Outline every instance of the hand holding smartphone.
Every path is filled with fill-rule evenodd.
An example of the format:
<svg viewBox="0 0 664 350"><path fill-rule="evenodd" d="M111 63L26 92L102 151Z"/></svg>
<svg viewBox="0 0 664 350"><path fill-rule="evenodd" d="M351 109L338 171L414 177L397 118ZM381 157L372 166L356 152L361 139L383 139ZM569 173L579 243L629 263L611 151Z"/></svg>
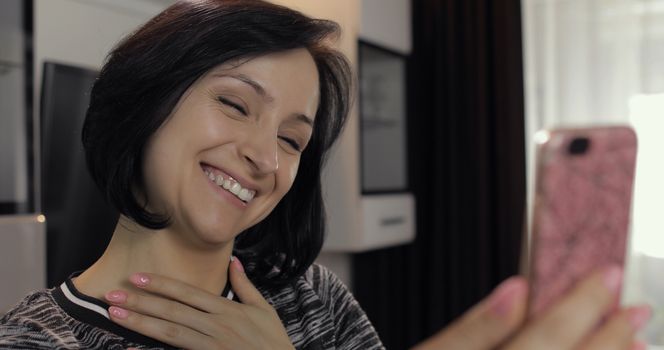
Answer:
<svg viewBox="0 0 664 350"><path fill-rule="evenodd" d="M536 181L529 255L527 263L530 291L528 311L529 316L535 316L557 300L580 280L592 272L610 265L624 265L629 227L631 203L637 145L635 133L629 127L611 127L541 131L536 135L537 149Z"/></svg>
<svg viewBox="0 0 664 350"><path fill-rule="evenodd" d="M614 308L613 301L617 300L622 274L609 266L624 265L629 228L631 200L636 156L636 137L631 129L623 127L552 130L538 134L536 193L533 212L531 248L523 261L528 268L528 282L521 277L509 279L501 284L494 292L448 327L417 346L420 350L450 348L477 349L507 348L520 350L541 349L572 349L582 344L584 349L643 349L643 344L634 340L634 333L646 326L652 310L646 305ZM527 317L523 311L528 308Z"/></svg>

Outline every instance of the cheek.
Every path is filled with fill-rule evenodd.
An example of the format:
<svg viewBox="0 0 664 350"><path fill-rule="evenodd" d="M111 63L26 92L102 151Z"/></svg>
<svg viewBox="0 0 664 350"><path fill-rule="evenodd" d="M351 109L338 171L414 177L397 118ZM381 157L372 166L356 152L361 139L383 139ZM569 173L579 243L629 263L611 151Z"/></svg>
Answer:
<svg viewBox="0 0 664 350"><path fill-rule="evenodd" d="M286 164L280 163L279 166L280 175L277 185L277 191L282 198L290 189L294 181L297 174L299 164L299 160L297 161L289 162Z"/></svg>
<svg viewBox="0 0 664 350"><path fill-rule="evenodd" d="M147 203L147 207L154 211L160 211L164 209L163 204L164 198L163 187L164 187L161 181L166 180L156 175L161 172L159 168L161 167L159 160L154 157L154 155L149 155L143 165L143 182L141 186L141 190L143 198ZM147 156L150 153L146 153Z"/></svg>
<svg viewBox="0 0 664 350"><path fill-rule="evenodd" d="M143 167L143 185L148 199L154 206L154 202L163 200L166 194L164 189L168 188L167 184L172 180L169 177L173 172L167 168L168 163L166 154L160 150L149 150L146 154L146 158Z"/></svg>
<svg viewBox="0 0 664 350"><path fill-rule="evenodd" d="M299 166L299 158L298 161L294 162L288 168L288 173L287 177L288 179L288 188L290 189L297 175L298 170Z"/></svg>
<svg viewBox="0 0 664 350"><path fill-rule="evenodd" d="M174 200L176 186L178 177L182 177L181 172L185 169L182 166L184 147L179 146L176 142L170 141L174 139L170 134L159 131L146 146L145 150L142 170L143 172L143 188L144 193L147 198L149 207L159 210L169 209L167 203Z"/></svg>

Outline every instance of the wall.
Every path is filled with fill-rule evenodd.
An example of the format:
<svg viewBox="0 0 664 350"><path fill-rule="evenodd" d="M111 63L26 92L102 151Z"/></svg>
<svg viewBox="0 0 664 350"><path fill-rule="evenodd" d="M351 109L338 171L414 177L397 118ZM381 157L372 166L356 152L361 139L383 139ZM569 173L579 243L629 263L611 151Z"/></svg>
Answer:
<svg viewBox="0 0 664 350"><path fill-rule="evenodd" d="M412 50L411 2L408 0L362 0L361 5L360 38L371 42L375 44L389 48L400 53L408 55Z"/></svg>
<svg viewBox="0 0 664 350"><path fill-rule="evenodd" d="M37 79L41 78L41 65L45 59L54 60L99 69L106 55L117 41L165 7L168 3L149 2L144 0L135 1L138 5L129 7L129 1L73 0L35 0L35 61L37 72Z"/></svg>

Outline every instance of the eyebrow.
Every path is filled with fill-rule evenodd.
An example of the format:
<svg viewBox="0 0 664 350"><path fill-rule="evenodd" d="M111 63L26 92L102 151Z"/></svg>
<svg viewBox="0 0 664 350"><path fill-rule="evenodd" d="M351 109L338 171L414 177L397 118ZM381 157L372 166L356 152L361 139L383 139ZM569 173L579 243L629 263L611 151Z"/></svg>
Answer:
<svg viewBox="0 0 664 350"><path fill-rule="evenodd" d="M251 86L256 92L259 95L268 101L272 101L273 97L268 94L267 93L263 87L259 83L247 76L243 74L239 74L235 75L229 75L227 76L241 81Z"/></svg>
<svg viewBox="0 0 664 350"><path fill-rule="evenodd" d="M313 128L313 120L309 117L303 114L297 114L294 119L298 121L300 121L308 125L312 128Z"/></svg>
<svg viewBox="0 0 664 350"><path fill-rule="evenodd" d="M227 74L214 74L214 76L219 77L228 77L236 79L245 83L252 87L256 92L256 93L269 102L274 101L273 97L268 94L263 87L259 83L247 76L243 74L225 75ZM309 117L303 114L296 114L294 118L296 120L304 123L308 125L313 128L313 120Z"/></svg>

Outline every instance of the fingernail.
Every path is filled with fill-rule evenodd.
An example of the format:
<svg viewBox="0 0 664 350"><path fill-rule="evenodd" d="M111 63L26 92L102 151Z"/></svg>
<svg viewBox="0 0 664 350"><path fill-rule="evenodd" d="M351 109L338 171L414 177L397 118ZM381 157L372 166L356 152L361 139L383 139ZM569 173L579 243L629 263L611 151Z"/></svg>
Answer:
<svg viewBox="0 0 664 350"><path fill-rule="evenodd" d="M111 306L109 309L109 312L113 317L121 319L126 319L130 313L126 310L115 306Z"/></svg>
<svg viewBox="0 0 664 350"><path fill-rule="evenodd" d="M139 273L135 273L130 277L130 281L136 285L136 286L143 287L147 286L150 282L150 278L147 275Z"/></svg>
<svg viewBox="0 0 664 350"><path fill-rule="evenodd" d="M638 306L636 307L632 307L627 310L627 317L630 324L635 331L638 331L645 327L652 315L651 307L647 306Z"/></svg>
<svg viewBox="0 0 664 350"><path fill-rule="evenodd" d="M244 268L242 264L238 258L233 256L232 263L236 269L243 273L245 272Z"/></svg>
<svg viewBox="0 0 664 350"><path fill-rule="evenodd" d="M623 274L621 268L617 266L614 266L607 269L604 273L603 278L603 282L607 289L614 293L618 293L620 291L622 283L622 278Z"/></svg>
<svg viewBox="0 0 664 350"><path fill-rule="evenodd" d="M522 279L517 277L511 277L500 284L494 291L490 297L489 308L495 315L503 317L509 314L518 298L518 297L524 293L525 287Z"/></svg>
<svg viewBox="0 0 664 350"><path fill-rule="evenodd" d="M112 291L105 294L105 298L110 301L112 302L119 303L123 303L125 302L127 298L127 294L125 292L115 290L117 291Z"/></svg>

